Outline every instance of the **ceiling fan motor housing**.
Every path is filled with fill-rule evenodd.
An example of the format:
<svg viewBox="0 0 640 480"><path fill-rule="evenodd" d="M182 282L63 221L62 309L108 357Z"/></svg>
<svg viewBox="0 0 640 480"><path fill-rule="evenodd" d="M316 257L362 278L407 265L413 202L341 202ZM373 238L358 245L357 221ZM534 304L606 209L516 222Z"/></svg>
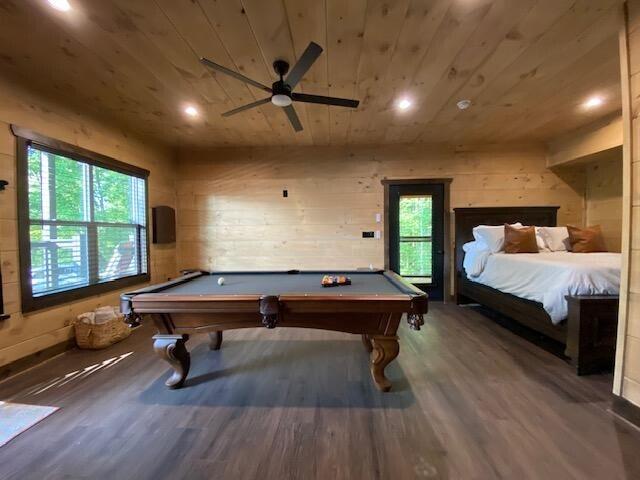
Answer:
<svg viewBox="0 0 640 480"><path fill-rule="evenodd" d="M277 106L283 107L291 105L292 101L291 96L291 88L282 80L278 80L272 84L272 88L273 94L271 98L272 103Z"/></svg>
<svg viewBox="0 0 640 480"><path fill-rule="evenodd" d="M284 81L280 80L275 82L272 85L272 90L274 95L284 95L291 96L291 89Z"/></svg>

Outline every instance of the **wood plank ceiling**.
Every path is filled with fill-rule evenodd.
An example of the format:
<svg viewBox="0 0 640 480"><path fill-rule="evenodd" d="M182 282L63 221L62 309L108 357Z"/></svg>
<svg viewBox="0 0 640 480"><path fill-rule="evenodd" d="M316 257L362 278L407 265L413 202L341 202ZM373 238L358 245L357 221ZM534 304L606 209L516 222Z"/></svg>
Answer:
<svg viewBox="0 0 640 480"><path fill-rule="evenodd" d="M620 109L617 33L620 20L619 0L71 0L72 10L65 13L52 10L45 0L0 0L0 74L56 100L87 111L132 132L171 145L271 145L537 141L552 138ZM264 97L265 93L204 68L197 60L202 55L268 85L276 78L270 64L278 57L294 62L312 39L324 47L324 53L301 83L301 92L361 99L358 110L295 103L305 131L295 134L281 111L272 104L225 119L219 113ZM598 94L606 100L601 108L588 111L581 106L587 97ZM413 99L414 106L401 114L394 105L400 95ZM198 119L189 119L181 112L186 104L195 104L202 112ZM459 99L470 99L474 105L464 112L455 107Z"/></svg>

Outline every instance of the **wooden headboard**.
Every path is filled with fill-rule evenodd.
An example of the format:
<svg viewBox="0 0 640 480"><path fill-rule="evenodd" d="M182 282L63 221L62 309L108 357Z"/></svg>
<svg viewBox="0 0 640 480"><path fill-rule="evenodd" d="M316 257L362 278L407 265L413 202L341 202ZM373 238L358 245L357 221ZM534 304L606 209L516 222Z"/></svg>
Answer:
<svg viewBox="0 0 640 480"><path fill-rule="evenodd" d="M506 223L513 223L520 222L524 225L547 226L556 226L558 206L546 206L544 207L494 207L460 208L454 208L455 242L455 248L454 252L456 277L462 272L464 253L462 248L464 244L473 240L473 227L480 225L502 225Z"/></svg>

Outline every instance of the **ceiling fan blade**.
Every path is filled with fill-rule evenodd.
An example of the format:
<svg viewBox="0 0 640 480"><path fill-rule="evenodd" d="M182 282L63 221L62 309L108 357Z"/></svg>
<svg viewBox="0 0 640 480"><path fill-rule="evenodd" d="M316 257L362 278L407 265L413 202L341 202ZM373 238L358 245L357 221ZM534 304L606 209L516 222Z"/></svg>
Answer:
<svg viewBox="0 0 640 480"><path fill-rule="evenodd" d="M293 106L291 105L282 108L287 116L295 131L298 132L303 130L302 126L295 110Z"/></svg>
<svg viewBox="0 0 640 480"><path fill-rule="evenodd" d="M239 107L221 114L224 118L246 110L257 107L266 103L270 103L271 99L270 97Z"/></svg>
<svg viewBox="0 0 640 480"><path fill-rule="evenodd" d="M292 100L301 102L322 104L346 107L357 108L359 104L358 100L345 99L341 98L313 95L297 93L291 93Z"/></svg>
<svg viewBox="0 0 640 480"><path fill-rule="evenodd" d="M286 78L285 83L289 85L292 89L296 86L323 51L322 47L312 41L310 43L298 61L293 67Z"/></svg>
<svg viewBox="0 0 640 480"><path fill-rule="evenodd" d="M241 74L236 72L216 63L209 60L203 57L200 60L201 63L213 69L226 74L251 85L255 87L271 93L273 91L268 87Z"/></svg>

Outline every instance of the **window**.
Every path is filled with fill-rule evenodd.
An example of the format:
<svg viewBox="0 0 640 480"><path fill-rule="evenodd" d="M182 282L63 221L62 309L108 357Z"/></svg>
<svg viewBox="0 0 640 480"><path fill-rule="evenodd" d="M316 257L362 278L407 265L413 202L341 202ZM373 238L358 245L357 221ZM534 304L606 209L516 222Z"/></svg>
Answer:
<svg viewBox="0 0 640 480"><path fill-rule="evenodd" d="M400 274L412 283L429 284L432 280L432 251L433 247L432 238L432 195L401 195L399 205Z"/></svg>
<svg viewBox="0 0 640 480"><path fill-rule="evenodd" d="M20 230L20 248L23 310L28 311L103 292L148 280L148 242L146 189L148 172L79 148L32 134L29 138L18 138L18 152L21 184L19 188Z"/></svg>

